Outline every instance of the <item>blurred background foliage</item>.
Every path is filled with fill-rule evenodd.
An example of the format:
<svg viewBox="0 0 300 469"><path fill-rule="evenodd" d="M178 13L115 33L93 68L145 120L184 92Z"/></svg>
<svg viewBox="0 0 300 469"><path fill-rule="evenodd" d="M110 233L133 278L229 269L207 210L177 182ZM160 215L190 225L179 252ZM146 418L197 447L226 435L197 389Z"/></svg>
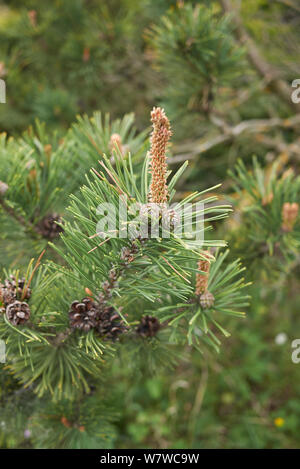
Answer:
<svg viewBox="0 0 300 469"><path fill-rule="evenodd" d="M78 123L67 133L77 114L91 115L96 110L110 113L112 120L134 111L137 131L143 131L148 124L149 108L162 103L171 119L175 135L170 162L172 169L188 158L189 166L179 188L182 194L222 182L224 198L234 204L235 212L230 221L224 222L219 230L248 268L247 281L253 281L250 291L252 300L246 321L227 321L232 334L223 345L220 356L208 351L202 355L187 348L182 360L171 372L166 370L153 375L145 366L141 375L133 379L129 367L116 367L110 375L111 396L107 396L107 406L112 406L122 416L111 444L118 448L288 448L299 447L300 413L299 387L300 367L291 362L291 342L300 335L299 309L300 292L299 244L293 246L294 258L287 263L273 253L262 251L249 226L245 227L243 210L251 202L245 186L238 193L232 189L233 176L228 174L240 157L247 171L252 168L252 156L256 156L267 176L276 162L278 179L287 169L298 177L300 153L299 128L299 111L288 96L293 80L300 77L299 63L300 41L300 8L295 0L204 1L140 0L83 0L25 1L0 1L0 76L7 84L7 103L0 106L0 130L17 139L36 119L45 122L48 138L42 144L52 144L58 155L71 154L70 137L78 132ZM42 438L36 442L35 419L29 407L19 420L18 412L8 429L4 415L0 416L0 447L30 447L43 444ZM2 405L7 388L11 397L6 407L22 405L22 391L1 369L0 380L0 401ZM54 418L53 431L58 432L60 424L66 427L69 417ZM269 237L268 204L265 208L264 230L260 236ZM96 445L92 437L82 441L83 448ZM93 436L97 430L97 422L88 422ZM73 435L81 429L73 427L68 439L71 446ZM266 206L263 195L254 203ZM84 172L93 160L88 155ZM26 153L27 144L24 136L22 147Z"/></svg>

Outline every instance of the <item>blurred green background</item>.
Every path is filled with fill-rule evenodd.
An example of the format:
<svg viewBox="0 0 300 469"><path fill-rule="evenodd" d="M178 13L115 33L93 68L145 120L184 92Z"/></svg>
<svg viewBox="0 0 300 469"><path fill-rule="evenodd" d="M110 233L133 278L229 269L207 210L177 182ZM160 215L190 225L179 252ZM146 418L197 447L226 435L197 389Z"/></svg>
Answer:
<svg viewBox="0 0 300 469"><path fill-rule="evenodd" d="M55 132L62 138L78 114L90 114L95 110L109 112L112 118L122 117L125 113L134 112L136 129L143 130L149 125L149 111L155 105L162 104L171 119L174 135L172 151L175 160L192 159L180 189L183 193L223 182L225 197L235 197L230 193L231 181L227 172L240 156L248 166L254 153L266 169L275 160L299 173L299 138L296 130L287 128L271 130L267 136L261 132L241 134L239 138L226 140L202 152L193 149L204 141L216 138L216 123L211 120L212 114L230 122L232 126L250 119L289 118L292 113L290 104L280 98L247 59L247 51L238 44L230 21L220 27L220 41L213 45L220 55L217 67L211 69L200 42L193 47L194 37L208 37L216 27L208 16L206 29L193 23L187 14L185 23L180 23L182 11L188 7L209 6L212 12L222 17L221 1L127 0L64 0L0 1L0 76L7 84L7 103L0 106L0 131L17 137L38 119L45 122L49 133ZM272 272L264 263L248 266L247 280L254 282L249 289L252 299L245 321L227 321L232 336L224 341L220 355L207 351L202 355L187 348L179 365L172 371L159 372L155 375L147 372L133 381L126 371L123 375L118 367L111 377L111 402L123 417L118 424L115 448L299 448L300 420L299 379L300 365L293 364L291 358L291 342L300 336L299 306L300 300L300 269L298 260L293 268L283 272ZM250 0L234 4L241 5L241 14L245 27L265 59L287 84L300 77L299 60L300 38L300 9L297 2ZM6 430L0 445L30 447L30 441L23 421ZM243 258L243 252L234 231L240 220L234 214L233 221L222 224L220 233ZM228 47L231 53L222 57L222 47ZM4 398L5 389L1 383L0 400ZM213 106L216 112L211 114L209 106ZM238 200L238 206L246 201Z"/></svg>

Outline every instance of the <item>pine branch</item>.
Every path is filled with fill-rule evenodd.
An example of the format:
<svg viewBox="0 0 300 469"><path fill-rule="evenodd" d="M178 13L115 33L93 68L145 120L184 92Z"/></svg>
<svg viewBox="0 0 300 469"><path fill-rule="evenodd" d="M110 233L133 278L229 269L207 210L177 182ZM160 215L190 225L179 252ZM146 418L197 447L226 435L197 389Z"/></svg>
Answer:
<svg viewBox="0 0 300 469"><path fill-rule="evenodd" d="M188 159L191 160L195 158L200 154L208 151L222 143L227 143L233 141L243 134L262 134L276 128L293 128L300 125L300 115L297 114L289 118L285 119L277 117L269 119L254 119L243 121L232 127L223 122L223 133L215 136L209 140L198 143L194 141L183 144L176 147L180 152L170 159L170 164L176 164ZM213 123L217 123L216 118Z"/></svg>
<svg viewBox="0 0 300 469"><path fill-rule="evenodd" d="M241 44L246 46L249 60L255 68L259 74L266 82L273 91L284 100L295 112L300 113L300 104L293 103L291 97L291 90L288 84L283 80L278 77L278 74L268 62L264 58L254 42L244 27L241 17L237 12L237 8L233 6L231 0L220 0L224 13L230 14L235 27L236 36Z"/></svg>

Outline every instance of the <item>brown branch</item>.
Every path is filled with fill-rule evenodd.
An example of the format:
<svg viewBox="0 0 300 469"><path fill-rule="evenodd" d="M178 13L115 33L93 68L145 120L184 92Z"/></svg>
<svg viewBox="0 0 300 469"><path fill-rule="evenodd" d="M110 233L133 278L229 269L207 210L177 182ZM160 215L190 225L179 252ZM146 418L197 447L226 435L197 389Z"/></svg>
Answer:
<svg viewBox="0 0 300 469"><path fill-rule="evenodd" d="M248 57L250 61L257 71L264 79L272 91L279 95L295 112L300 112L300 105L292 102L291 95L291 89L286 82L278 77L277 73L273 68L264 58L251 37L246 30L244 26L241 18L232 4L231 0L220 0L224 13L230 14L235 27L235 31L237 38L241 44L246 46Z"/></svg>
<svg viewBox="0 0 300 469"><path fill-rule="evenodd" d="M264 133L274 128L280 127L283 128L293 128L300 124L300 114L298 114L286 119L277 118L265 119L254 119L243 121L235 126L231 127L225 123L220 121L220 119L215 119L214 122L217 126L223 130L222 134L217 135L209 140L197 142L194 141L186 143L183 145L177 146L178 154L177 154L169 160L169 164L175 164L189 159L193 159L198 155L207 151L222 143L227 143L237 138L242 134Z"/></svg>
<svg viewBox="0 0 300 469"><path fill-rule="evenodd" d="M291 156L295 155L296 156L298 161L299 161L300 153L300 140L296 141L297 142L288 143L284 142L280 137L275 138L262 135L258 135L258 142L269 148L272 148L279 153L285 153Z"/></svg>

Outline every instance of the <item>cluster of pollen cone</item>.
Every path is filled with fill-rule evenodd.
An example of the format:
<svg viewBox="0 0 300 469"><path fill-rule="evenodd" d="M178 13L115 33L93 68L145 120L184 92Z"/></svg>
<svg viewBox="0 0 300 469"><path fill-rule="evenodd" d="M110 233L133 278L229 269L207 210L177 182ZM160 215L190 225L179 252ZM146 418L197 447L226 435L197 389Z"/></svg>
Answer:
<svg viewBox="0 0 300 469"><path fill-rule="evenodd" d="M202 273L196 273L196 288L195 293L199 298L199 302L202 308L205 309L212 307L214 303L215 299L213 295L208 290L208 286L210 267L210 262L211 256L208 251L201 253L205 259L200 259L198 262L198 268Z"/></svg>
<svg viewBox="0 0 300 469"><path fill-rule="evenodd" d="M172 134L169 121L165 114L164 110L160 108L154 108L151 113L151 121L153 125L153 130L151 135L150 162L150 171L152 178L150 187L149 200L150 202L158 204L166 204L168 199L167 174L166 152L169 140Z"/></svg>

